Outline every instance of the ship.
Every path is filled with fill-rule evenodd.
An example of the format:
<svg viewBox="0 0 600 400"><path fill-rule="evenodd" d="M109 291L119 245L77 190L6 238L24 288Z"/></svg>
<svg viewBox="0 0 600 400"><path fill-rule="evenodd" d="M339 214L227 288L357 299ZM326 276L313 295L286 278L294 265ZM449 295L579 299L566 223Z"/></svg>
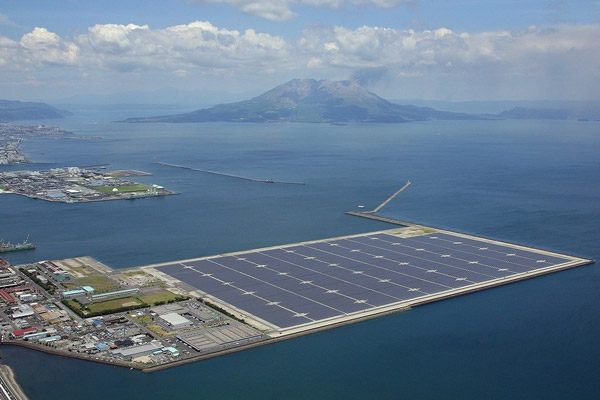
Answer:
<svg viewBox="0 0 600 400"><path fill-rule="evenodd" d="M7 252L27 250L35 249L36 245L32 243L28 242L28 238L22 242L14 244L13 244L9 242L5 243L3 239L0 239L0 253Z"/></svg>

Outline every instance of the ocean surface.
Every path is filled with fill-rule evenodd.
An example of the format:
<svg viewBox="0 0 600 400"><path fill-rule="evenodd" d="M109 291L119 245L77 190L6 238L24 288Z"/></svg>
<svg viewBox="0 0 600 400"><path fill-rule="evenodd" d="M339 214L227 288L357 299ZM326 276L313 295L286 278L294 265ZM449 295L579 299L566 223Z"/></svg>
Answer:
<svg viewBox="0 0 600 400"><path fill-rule="evenodd" d="M84 136L102 136L93 140L31 139L20 147L34 163L26 168L109 164L109 169L140 169L154 175L132 178L146 184L157 183L182 194L176 196L83 204L55 204L13 195L0 195L0 237L15 242L28 237L39 247L34 251L5 255L12 264L89 255L114 268L121 268L384 229L392 226L345 215L344 211L375 207L410 179L413 184L379 213L386 216L589 258L600 259L600 123L567 121L441 121L368 125L203 123L199 124L129 124L113 122L128 117L173 113L174 109L123 106L78 108L72 118L47 122ZM17 378L31 399L397 399L597 399L600 392L600 268L591 265L428 305L402 313L148 375L136 371L42 354L24 349L2 348L2 360L16 370ZM158 165L158 161L256 178L306 182L305 186L256 183ZM25 168L0 166L0 171Z"/></svg>

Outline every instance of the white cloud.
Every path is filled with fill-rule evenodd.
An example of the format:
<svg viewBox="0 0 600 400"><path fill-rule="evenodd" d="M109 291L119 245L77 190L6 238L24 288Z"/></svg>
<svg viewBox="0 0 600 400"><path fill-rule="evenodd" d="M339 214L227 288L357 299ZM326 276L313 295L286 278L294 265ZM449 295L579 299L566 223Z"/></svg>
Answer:
<svg viewBox="0 0 600 400"><path fill-rule="evenodd" d="M291 8L296 5L309 5L318 7L335 9L347 4L358 6L372 6L380 8L392 8L402 3L412 3L416 0L187 0L191 3L218 4L227 4L235 7L245 14L251 15L274 21L283 21L291 19L297 15Z"/></svg>
<svg viewBox="0 0 600 400"><path fill-rule="evenodd" d="M250 29L242 31L219 28L207 21L198 21L154 30L146 25L124 25L114 24L94 25L78 36L65 38L39 26L16 41L0 35L0 72L9 72L14 76L26 71L49 75L60 72L67 82L69 76L91 83L102 77L107 81L113 78L149 85L156 84L156 78L198 84L207 81L229 85L233 79L257 86L268 86L296 77L323 77L341 80L355 75L374 86L380 80L386 84L381 89L389 89L410 83L435 90L469 90L473 93L494 89L506 91L505 97L510 97L510 90L552 91L570 93L597 93L600 89L600 42L600 26L559 25L551 28L529 27L523 31L455 32L446 28L418 31L366 26L353 29L337 26L318 26L305 30L300 38L292 40Z"/></svg>
<svg viewBox="0 0 600 400"><path fill-rule="evenodd" d="M34 30L22 36L19 42L13 41L6 38L0 38L0 65L5 65L14 69L29 70L39 68L45 65L73 65L78 61L79 53L79 49L77 45L72 42L63 40L57 35L44 28L36 27Z"/></svg>
<svg viewBox="0 0 600 400"><path fill-rule="evenodd" d="M107 68L123 71L153 69L170 70L177 75L189 69L230 70L238 68L264 66L273 60L282 58L287 50L287 45L282 38L262 33L258 33L251 29L241 32L235 30L219 29L209 22L197 21L189 24L173 26L163 29L151 30L146 26L126 25L97 25L89 29L87 33L74 39L88 56L88 62L95 62Z"/></svg>
<svg viewBox="0 0 600 400"><path fill-rule="evenodd" d="M434 70L449 66L466 69L493 66L504 68L507 73L534 68L544 69L545 65L539 61L547 57L559 59L568 55L578 57L579 61L570 61L575 65L580 62L587 64L600 57L600 42L595 39L600 33L600 26L562 26L551 29L540 29L517 32L495 31L470 34L466 33L456 33L446 28L416 32L412 30L399 30L387 28L363 26L353 30L342 27L319 28L305 31L301 44L322 60L324 65L337 66L349 68L360 68L382 66L399 70Z"/></svg>
<svg viewBox="0 0 600 400"><path fill-rule="evenodd" d="M493 96L513 97L518 91L518 96L542 96L596 97L600 86L600 49L600 26L574 26L562 25L552 28L530 28L521 32L496 31L476 33L456 33L446 28L418 31L365 26L354 29L339 27L319 27L305 31L300 44L315 59L320 61L309 64L313 70L381 71L385 67L385 74L377 77L383 83L377 88L384 90L394 87L405 88L401 81L409 79L422 87L414 86L415 95L435 97L442 91L461 93L466 97L476 97L478 92ZM425 94L427 87L431 87L431 94Z"/></svg>

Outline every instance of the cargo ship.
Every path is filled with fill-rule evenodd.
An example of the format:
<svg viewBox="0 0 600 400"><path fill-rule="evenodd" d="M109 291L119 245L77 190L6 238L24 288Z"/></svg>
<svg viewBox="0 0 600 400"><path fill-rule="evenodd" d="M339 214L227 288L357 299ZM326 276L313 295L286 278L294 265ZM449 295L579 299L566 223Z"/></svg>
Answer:
<svg viewBox="0 0 600 400"><path fill-rule="evenodd" d="M5 244L3 239L0 240L0 253L7 252L27 250L34 249L37 247L32 243L28 243L28 238L23 241L23 242L15 244L9 243L11 242L6 243Z"/></svg>

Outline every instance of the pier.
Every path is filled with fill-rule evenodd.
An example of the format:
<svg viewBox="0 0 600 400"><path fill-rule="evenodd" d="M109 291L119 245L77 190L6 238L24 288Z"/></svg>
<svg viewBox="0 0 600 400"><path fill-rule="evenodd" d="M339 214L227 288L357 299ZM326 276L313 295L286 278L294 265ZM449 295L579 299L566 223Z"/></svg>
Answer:
<svg viewBox="0 0 600 400"><path fill-rule="evenodd" d="M258 179L252 178L221 172L202 169L186 166L168 163L162 162L155 162L155 164L177 168L184 169L210 174L222 176L254 182L271 183L280 184L303 185L307 184L305 182L283 181L268 179Z"/></svg>
<svg viewBox="0 0 600 400"><path fill-rule="evenodd" d="M396 197L410 185L411 183L410 181L406 181L408 182L401 188L392 195L377 207L374 210L365 212L367 214L376 213L379 211L385 206L392 200Z"/></svg>

